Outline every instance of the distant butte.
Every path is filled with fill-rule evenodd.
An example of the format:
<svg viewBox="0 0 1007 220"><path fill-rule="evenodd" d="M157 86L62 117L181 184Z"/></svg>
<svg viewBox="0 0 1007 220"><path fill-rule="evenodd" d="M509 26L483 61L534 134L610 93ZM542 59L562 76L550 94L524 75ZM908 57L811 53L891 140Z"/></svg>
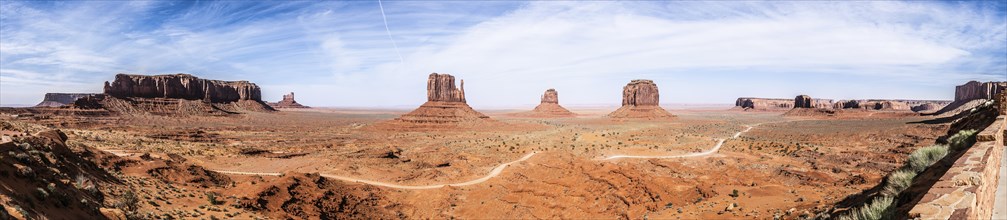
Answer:
<svg viewBox="0 0 1007 220"><path fill-rule="evenodd" d="M467 122L490 121L489 117L473 109L467 104L464 89L464 82L462 79L460 88L455 86L455 79L453 75L445 74L431 73L428 78L427 87L427 95L428 100L418 108L395 119L395 121L415 125L453 125L462 122Z"/></svg>
<svg viewBox="0 0 1007 220"><path fill-rule="evenodd" d="M613 118L665 118L674 116L659 106L659 93L657 85L651 80L639 79L633 80L624 87L623 94L622 107L607 115Z"/></svg>
<svg viewBox="0 0 1007 220"><path fill-rule="evenodd" d="M274 108L310 108L310 107L302 105L297 102L294 97L294 93L292 91L291 93L284 95L283 96L281 101L274 103L266 103L270 106Z"/></svg>
<svg viewBox="0 0 1007 220"><path fill-rule="evenodd" d="M540 104L533 109L533 110L529 112L519 113L515 116L534 117L541 117L545 118L554 117L572 117L576 116L576 114L563 107L559 105L558 96L558 92L554 89L550 88L544 92L544 93L541 97Z"/></svg>

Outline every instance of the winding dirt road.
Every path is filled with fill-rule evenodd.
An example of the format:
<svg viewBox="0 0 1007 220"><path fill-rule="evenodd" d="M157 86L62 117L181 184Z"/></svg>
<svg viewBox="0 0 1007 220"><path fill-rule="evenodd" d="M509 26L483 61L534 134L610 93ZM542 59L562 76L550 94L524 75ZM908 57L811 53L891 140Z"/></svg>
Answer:
<svg viewBox="0 0 1007 220"><path fill-rule="evenodd" d="M344 181L361 183L378 186L400 189L418 190L429 189L435 189L447 186L464 186L482 183L501 174L509 165L527 160L539 152L532 152L516 160L498 165L490 171L487 175L480 178L464 182L430 185L422 185L414 186L360 179L352 177L329 174L320 174L320 176ZM627 155L618 155L610 156L600 160L609 160L625 158L642 159L660 159L681 158L698 157L707 156L718 152L724 142L728 139L738 138L742 134L748 132L756 126L763 124L762 123L751 125L745 125L747 128L734 134L732 137L725 139L719 139L716 145L712 148L702 152L677 155L653 156ZM220 170L211 170L220 173L235 175L251 175L274 176L281 176L282 173L249 172Z"/></svg>
<svg viewBox="0 0 1007 220"><path fill-rule="evenodd" d="M654 156L630 155L615 155L607 157L601 160L609 160L625 158L644 159L660 159L683 158L694 157L707 156L712 154L718 152L723 144L727 139L717 139L717 144L712 148L702 152L695 153L674 155ZM740 136L740 135L749 131L756 126L760 125L761 123L753 125L745 125L747 128L734 134L730 139L736 138Z"/></svg>

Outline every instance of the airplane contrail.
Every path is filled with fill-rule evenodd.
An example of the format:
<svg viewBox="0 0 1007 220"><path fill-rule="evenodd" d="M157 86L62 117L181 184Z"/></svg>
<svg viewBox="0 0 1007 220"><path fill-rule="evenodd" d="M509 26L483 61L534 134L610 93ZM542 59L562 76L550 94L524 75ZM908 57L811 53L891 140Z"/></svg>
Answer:
<svg viewBox="0 0 1007 220"><path fill-rule="evenodd" d="M383 4L382 6L381 0L378 0L379 6L379 7L383 20L386 31L387 34L392 43L395 50L400 60L400 64L404 64L404 60L397 46L397 44L393 38L390 31L385 13L383 9Z"/></svg>

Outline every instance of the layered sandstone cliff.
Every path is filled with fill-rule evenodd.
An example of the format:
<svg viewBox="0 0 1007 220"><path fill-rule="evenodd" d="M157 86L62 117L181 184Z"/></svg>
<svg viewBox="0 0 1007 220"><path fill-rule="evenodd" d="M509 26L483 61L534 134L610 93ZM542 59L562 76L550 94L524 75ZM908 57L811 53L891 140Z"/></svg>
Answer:
<svg viewBox="0 0 1007 220"><path fill-rule="evenodd" d="M268 103L271 107L276 108L308 108L310 107L306 106L300 104L295 100L293 91L285 96L284 94L281 101L274 103Z"/></svg>
<svg viewBox="0 0 1007 220"><path fill-rule="evenodd" d="M203 79L187 74L151 75L153 76L143 75L117 74L113 83L106 82L104 88L105 94L119 98L133 97L144 98L174 98L192 100L201 100L214 103L225 103L246 100L261 101L261 95L260 88L256 85L247 81L227 81Z"/></svg>
<svg viewBox="0 0 1007 220"><path fill-rule="evenodd" d="M35 107L59 107L68 105L80 98L91 95L95 95L92 93L46 93L44 97L43 101L36 105Z"/></svg>
<svg viewBox="0 0 1007 220"><path fill-rule="evenodd" d="M145 75L117 74L113 82L105 82L104 89L106 97L98 100L103 108L116 112L132 114L181 115L222 115L233 114L246 111L274 111L262 101L260 89L256 84L246 81L228 81L203 79L187 74Z"/></svg>
<svg viewBox="0 0 1007 220"><path fill-rule="evenodd" d="M659 106L659 91L657 86L652 80L636 79L624 86L622 96L622 107L607 115L614 118L661 118L672 117L674 116Z"/></svg>
<svg viewBox="0 0 1007 220"><path fill-rule="evenodd" d="M461 87L455 87L454 75L433 73L428 76L427 89L428 101L413 111L403 115L394 121L412 124L430 125L443 124L452 124L460 122L488 120L488 116L476 111L467 105L464 92L464 80Z"/></svg>
<svg viewBox="0 0 1007 220"><path fill-rule="evenodd" d="M947 116L956 114L974 108L988 100L993 98L1007 87L1007 82L1002 81L998 82L986 82L970 81L955 88L955 100L932 114Z"/></svg>

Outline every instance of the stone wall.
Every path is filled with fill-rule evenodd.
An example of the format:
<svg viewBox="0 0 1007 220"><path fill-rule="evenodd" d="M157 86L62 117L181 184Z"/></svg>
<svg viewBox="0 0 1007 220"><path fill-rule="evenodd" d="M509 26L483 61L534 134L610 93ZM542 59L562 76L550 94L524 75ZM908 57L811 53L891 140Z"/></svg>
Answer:
<svg viewBox="0 0 1007 220"><path fill-rule="evenodd" d="M998 180L998 174L1000 169L1007 132L1007 116L1001 114L994 123L977 134L977 142L963 154L941 178L932 186L924 197L909 212L909 218L932 219L991 219Z"/></svg>

